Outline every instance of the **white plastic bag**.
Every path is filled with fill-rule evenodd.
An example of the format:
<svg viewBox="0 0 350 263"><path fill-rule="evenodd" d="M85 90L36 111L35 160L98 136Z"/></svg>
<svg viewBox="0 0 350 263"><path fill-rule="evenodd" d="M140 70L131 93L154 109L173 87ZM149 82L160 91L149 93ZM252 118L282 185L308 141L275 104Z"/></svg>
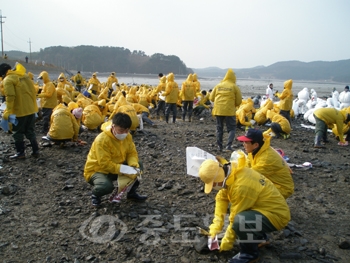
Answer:
<svg viewBox="0 0 350 263"><path fill-rule="evenodd" d="M208 159L216 160L215 156L199 148L195 147L187 147L186 150L186 156L187 170L187 174L192 176L199 177L198 172L199 172L199 168L202 163L203 162Z"/></svg>

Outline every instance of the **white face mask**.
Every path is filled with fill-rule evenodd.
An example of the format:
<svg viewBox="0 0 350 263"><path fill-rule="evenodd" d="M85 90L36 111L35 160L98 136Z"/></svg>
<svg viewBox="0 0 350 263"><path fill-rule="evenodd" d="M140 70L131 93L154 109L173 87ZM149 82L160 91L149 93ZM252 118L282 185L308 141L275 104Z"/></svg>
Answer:
<svg viewBox="0 0 350 263"><path fill-rule="evenodd" d="M119 140L124 140L126 138L128 134L126 133L121 134L113 133L116 139L117 138Z"/></svg>
<svg viewBox="0 0 350 263"><path fill-rule="evenodd" d="M115 132L114 133L114 129L112 129L112 132L116 139L121 140L123 140L127 137L128 133L119 134Z"/></svg>

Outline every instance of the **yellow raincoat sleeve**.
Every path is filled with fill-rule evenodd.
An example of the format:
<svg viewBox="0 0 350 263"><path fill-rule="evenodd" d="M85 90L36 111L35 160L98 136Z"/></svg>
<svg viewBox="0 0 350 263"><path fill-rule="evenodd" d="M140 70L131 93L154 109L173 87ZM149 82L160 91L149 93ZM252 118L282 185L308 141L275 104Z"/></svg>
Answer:
<svg viewBox="0 0 350 263"><path fill-rule="evenodd" d="M221 189L217 194L215 200L216 198L215 210L213 222L210 226L209 229L210 236L213 237L221 232L224 225L225 217L227 213L228 205L229 205L229 201L227 197L227 190L225 189Z"/></svg>

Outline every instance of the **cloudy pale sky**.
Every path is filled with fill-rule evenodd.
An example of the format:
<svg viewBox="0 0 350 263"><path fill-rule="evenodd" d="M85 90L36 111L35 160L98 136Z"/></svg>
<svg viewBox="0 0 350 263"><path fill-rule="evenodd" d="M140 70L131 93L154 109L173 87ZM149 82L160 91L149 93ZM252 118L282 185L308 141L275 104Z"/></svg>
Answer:
<svg viewBox="0 0 350 263"><path fill-rule="evenodd" d="M97 0L23 0L11 1L1 0L0 8L3 16L3 39L4 51L17 50L28 52L30 45L32 52L51 46L67 46L72 47L82 45L125 47L131 50L142 50L148 55L159 53L178 56L189 68L200 68L215 66L222 68L248 68L261 65L268 66L279 61L299 60L304 62L319 61L332 61L350 59L350 31L349 26L350 4L349 0L214 0Z"/></svg>

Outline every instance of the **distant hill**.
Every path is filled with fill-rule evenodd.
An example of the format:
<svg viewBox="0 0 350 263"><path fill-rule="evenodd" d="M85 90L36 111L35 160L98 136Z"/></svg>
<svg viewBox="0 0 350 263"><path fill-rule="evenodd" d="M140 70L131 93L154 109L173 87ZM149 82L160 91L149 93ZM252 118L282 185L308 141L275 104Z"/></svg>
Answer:
<svg viewBox="0 0 350 263"><path fill-rule="evenodd" d="M166 74L172 72L177 75L186 75L190 73L196 72L199 77L207 77L211 78L224 77L227 70L216 67L200 68L188 68L184 62L178 57L174 55L165 55L158 53L148 56L142 51L134 51L121 47L104 47L86 46L68 47L56 46L43 49L30 55L32 62L36 61L40 62L45 61L46 65L74 72L78 70L86 72L109 72L113 71L120 73L157 74L161 72ZM258 79L281 79L279 80L291 79L301 81L331 81L345 83L350 83L350 59L331 62L321 61L308 62L292 61L277 62L269 66L258 66L253 68L237 69L232 69L235 71L237 78ZM25 57L30 54L19 51L6 51L9 59L24 61Z"/></svg>
<svg viewBox="0 0 350 263"><path fill-rule="evenodd" d="M266 67L264 66L260 66L252 68L242 69L232 69L235 71L237 78L266 79L280 79L282 80L287 79L313 81L317 81L324 80L337 82L350 83L350 59L346 60L343 60L331 62L320 61L310 62L290 61L278 62ZM215 67L210 67L208 68L193 68L192 70L202 77L221 77L225 76L227 69L222 69Z"/></svg>
<svg viewBox="0 0 350 263"><path fill-rule="evenodd" d="M34 52L30 54L18 51L5 51L9 59L17 59L24 61L26 56L28 56L31 63L37 61L40 63L45 60L45 65L50 65L72 71L97 72L107 72L128 73L151 74L157 74L161 72L165 73L172 72L176 74L186 75L193 72L191 69L187 68L184 62L180 60L180 58L174 55L166 55L159 53L148 56L142 51L131 51L128 49L121 47L109 47L83 46L71 47L56 46L43 49L38 52Z"/></svg>

